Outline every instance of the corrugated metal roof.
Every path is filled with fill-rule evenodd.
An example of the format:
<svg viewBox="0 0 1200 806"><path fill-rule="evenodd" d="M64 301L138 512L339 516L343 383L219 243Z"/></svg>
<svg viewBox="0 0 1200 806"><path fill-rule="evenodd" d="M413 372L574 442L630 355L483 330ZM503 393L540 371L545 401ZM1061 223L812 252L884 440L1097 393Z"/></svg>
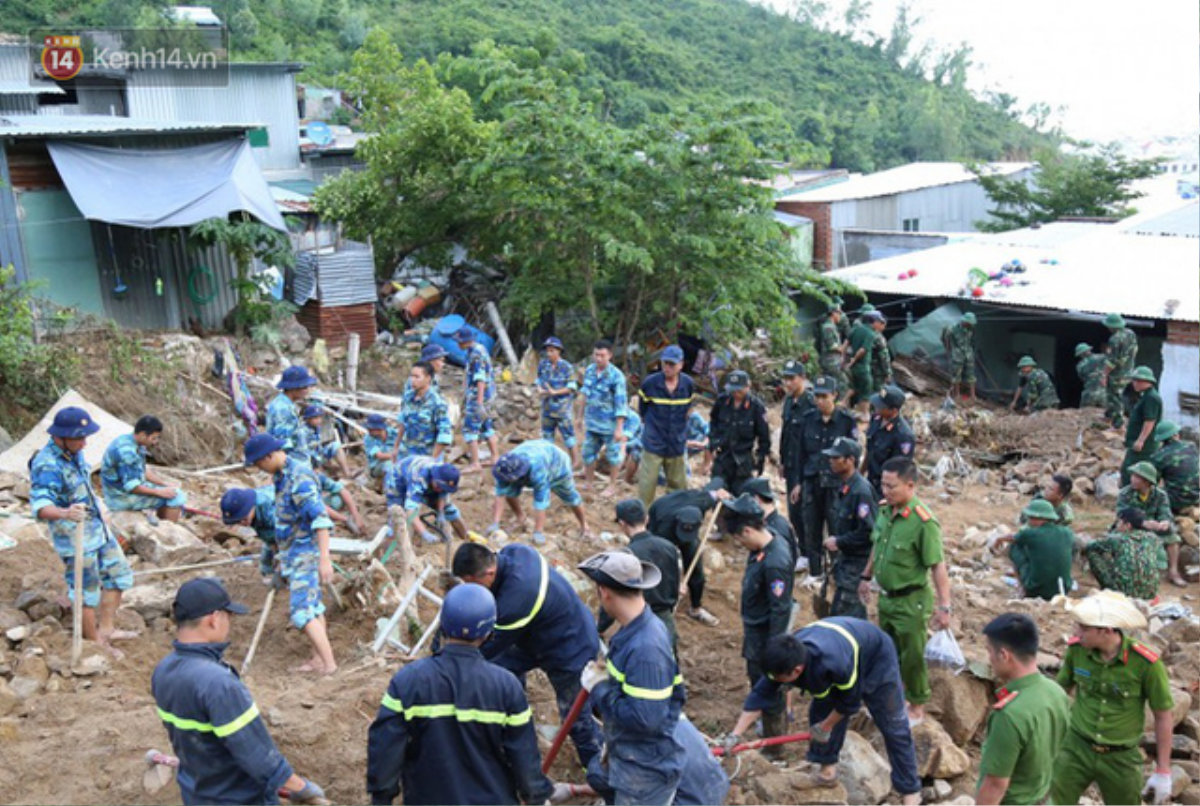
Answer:
<svg viewBox="0 0 1200 806"><path fill-rule="evenodd" d="M846 181L780 196L780 201L833 202L882 197L934 187L973 181L976 177L963 164L950 162L917 162L873 174L852 176ZM1032 168L1034 163L1024 162L989 163L987 167L995 174L1009 176Z"/></svg>
<svg viewBox="0 0 1200 806"><path fill-rule="evenodd" d="M175 133L210 131L244 131L259 125L252 123L179 121L167 121L100 115L76 115L60 117L33 115L5 115L0 118L0 137L57 137L105 135Z"/></svg>
<svg viewBox="0 0 1200 806"><path fill-rule="evenodd" d="M1200 322L1200 239L1144 236L1122 231L1114 225L1053 224L1039 229L992 235L981 234L946 245L830 272L832 277L853 283L864 291L920 297L953 298L966 296L969 271L977 267L992 274L1011 260L1020 260L1026 267L1026 272L1010 275L1014 283L1007 288L994 281L984 284L984 296L974 299L991 304L1102 314L1114 311L1128 316ZM1021 239L1068 226L1072 236L1055 245L1021 245Z"/></svg>
<svg viewBox="0 0 1200 806"><path fill-rule="evenodd" d="M1169 236L1191 238L1200 238L1200 202L1194 201L1172 211L1122 227L1124 230L1142 235Z"/></svg>
<svg viewBox="0 0 1200 806"><path fill-rule="evenodd" d="M812 220L808 218L778 211L773 211L774 219L778 222L788 227L794 228L802 226L808 226L812 225Z"/></svg>
<svg viewBox="0 0 1200 806"><path fill-rule="evenodd" d="M33 95L42 94L65 95L65 91L57 84L47 83L40 83L32 86L29 81L13 80L0 80L0 94L15 95Z"/></svg>
<svg viewBox="0 0 1200 806"><path fill-rule="evenodd" d="M377 294L375 280L373 254L370 245L345 240L336 251L326 254L304 252L298 255L294 276L292 301L298 305L304 305L307 301L315 299L324 307L335 307L374 302Z"/></svg>

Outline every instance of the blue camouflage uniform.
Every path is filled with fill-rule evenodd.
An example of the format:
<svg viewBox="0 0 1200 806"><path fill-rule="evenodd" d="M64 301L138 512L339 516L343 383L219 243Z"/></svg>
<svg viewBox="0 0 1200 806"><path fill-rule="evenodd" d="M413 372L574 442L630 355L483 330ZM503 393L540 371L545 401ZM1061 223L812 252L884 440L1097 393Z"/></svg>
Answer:
<svg viewBox="0 0 1200 806"><path fill-rule="evenodd" d="M330 508L340 512L344 507L344 501L341 495L346 483L335 479L324 473L316 472L322 499L325 504Z"/></svg>
<svg viewBox="0 0 1200 806"><path fill-rule="evenodd" d="M580 690L580 673L599 651L599 640L594 617L567 580L550 566L544 557L531 546L512 542L498 552L496 573L491 589L497 608L497 623L491 638L482 647L483 657L523 678L533 668L541 668L554 687L559 714L565 718ZM599 729L586 709L569 732L584 767L600 750Z"/></svg>
<svg viewBox="0 0 1200 806"><path fill-rule="evenodd" d="M579 506L583 501L575 486L570 456L551 442L544 440L530 440L515 448L511 453L522 455L529 461L531 470L525 478L511 484L495 483L495 495L499 497L514 498L519 496L525 487L532 487L535 510L548 510L550 505L550 494L552 490L567 506Z"/></svg>
<svg viewBox="0 0 1200 806"><path fill-rule="evenodd" d="M102 489L106 505L113 511L136 511L166 507L180 508L186 504L186 496L181 490L170 499L132 493L137 486L160 487L145 480L146 452L145 447L138 445L132 433L115 438L106 450L102 460L101 475Z"/></svg>
<svg viewBox="0 0 1200 806"><path fill-rule="evenodd" d="M611 640L607 664L609 678L596 684L590 697L603 722L605 743L608 750L608 778L618 804L664 805L672 803L684 769L685 749L674 736L686 694L666 626L647 606L638 617L621 628Z"/></svg>
<svg viewBox="0 0 1200 806"><path fill-rule="evenodd" d="M101 520L98 505L88 485L88 466L82 454L71 455L51 439L31 461L31 508L34 518L46 506L67 508L75 504L85 504L89 509L84 529L83 605L93 609L99 605L102 590L127 590L133 585L132 572L117 541ZM47 521L54 548L64 562L66 582L70 596L74 602L74 565L75 561L74 538L78 526L74 521L64 520Z"/></svg>
<svg viewBox="0 0 1200 806"><path fill-rule="evenodd" d="M576 446L576 438L572 421L572 407L575 394L545 397L542 402L542 438L553 442L556 431L562 435L564 445L568 450ZM561 357L556 363L544 358L538 364L537 385L556 390L569 389L575 392L579 387L574 378L574 366Z"/></svg>
<svg viewBox="0 0 1200 806"><path fill-rule="evenodd" d="M673 802L673 806L711 806L725 803L730 786L730 781L719 761L713 754L703 736L686 715L681 713L674 734L676 740L683 746L685 755L684 768ZM599 758L594 758L587 768L587 783L610 804L614 803L615 795Z"/></svg>
<svg viewBox="0 0 1200 806"><path fill-rule="evenodd" d="M297 404L281 392L267 405L266 422L266 432L283 442L283 450L291 457L306 463L312 463L308 453L308 437L305 433L307 426L301 419Z"/></svg>
<svg viewBox="0 0 1200 806"><path fill-rule="evenodd" d="M336 438L327 443L322 442L321 429L302 421L300 434L305 440L307 453L314 467L320 467L334 461L341 444Z"/></svg>
<svg viewBox="0 0 1200 806"><path fill-rule="evenodd" d="M686 438L686 442L702 442L707 446L709 435L709 424L699 412L693 409L689 414L688 421L688 428ZM704 448L688 448L689 456L703 452Z"/></svg>
<svg viewBox="0 0 1200 806"><path fill-rule="evenodd" d="M628 418L628 395L625 375L614 365L610 364L604 372L599 372L594 363L586 368L580 392L584 398L584 442L582 452L583 463L590 465L595 462L603 449L609 465L615 469L621 462L622 446L613 439L617 418Z"/></svg>
<svg viewBox="0 0 1200 806"><path fill-rule="evenodd" d="M531 709L521 683L511 672L488 663L476 647L453 643L442 648L440 653L402 668L393 676L369 731L367 785L372 804L391 804L403 789L404 804L511 804L547 802L554 786L541 771L538 745Z"/></svg>
<svg viewBox="0 0 1200 806"><path fill-rule="evenodd" d="M250 525L263 545L260 554L260 572L264 577L274 574L277 546L275 505L275 489L273 485L255 488L255 505L254 514Z"/></svg>
<svg viewBox="0 0 1200 806"><path fill-rule="evenodd" d="M377 458L379 453L390 453L395 444L398 433L398 428L390 427L386 429L385 436L381 439L373 436L369 433L364 437L363 445L367 460L369 475L374 478L385 477L394 464L394 460L381 460Z"/></svg>
<svg viewBox="0 0 1200 806"><path fill-rule="evenodd" d="M446 463L442 460L426 456L409 456L398 462L385 478L384 490L388 506L402 506L410 512L419 510L422 504L436 511L439 496L432 491L431 471L435 467ZM454 504L447 500L444 507L444 515L447 522L461 519L461 514Z"/></svg>
<svg viewBox="0 0 1200 806"><path fill-rule="evenodd" d="M479 382L485 382L484 404L490 404L496 395L496 390L492 362L487 350L480 343L474 343L467 350L467 359L465 371L465 392L463 410L463 439L467 442L489 439L495 435L494 424L490 411L484 412L479 408L477 386Z"/></svg>
<svg viewBox="0 0 1200 806"><path fill-rule="evenodd" d="M644 451L643 435L644 431L642 417L631 409L628 413L624 426L624 433L628 437L624 447L626 457L635 462L640 462Z"/></svg>
<svg viewBox="0 0 1200 806"><path fill-rule="evenodd" d="M159 718L163 721L179 764L177 779L184 804L214 804L220 806L242 804L279 804L277 791L293 774L293 769L277 749L250 694L235 670L222 660L229 643L175 643L173 652L160 662L153 673L151 687Z"/></svg>
<svg viewBox="0 0 1200 806"><path fill-rule="evenodd" d="M744 704L744 711L758 711L771 706L783 687L790 685L812 695L809 716L809 724L821 723L835 710L844 716L832 730L829 742L810 744L806 759L823 766L837 764L851 717L865 704L883 737L892 769L891 778L894 789L901 795L919 792L921 787L912 735L907 716L897 654L891 638L878 627L864 620L848 617L834 617L813 623L793 634L804 644L808 654L801 676L793 684L778 683L765 676L754 685Z"/></svg>
<svg viewBox="0 0 1200 806"><path fill-rule="evenodd" d="M322 599L319 571L320 552L315 539L315 532L320 529L332 529L333 524L326 514L319 481L311 467L289 456L283 469L275 475L276 534L278 550L282 552L282 571L289 584L291 621L300 630L309 622L324 615L325 609Z"/></svg>
<svg viewBox="0 0 1200 806"><path fill-rule="evenodd" d="M402 450L405 456L418 455L432 455L436 444L449 445L453 444L453 430L449 417L447 404L439 393L430 388L419 398L415 392L410 390L405 392L400 416L400 420L404 427Z"/></svg>

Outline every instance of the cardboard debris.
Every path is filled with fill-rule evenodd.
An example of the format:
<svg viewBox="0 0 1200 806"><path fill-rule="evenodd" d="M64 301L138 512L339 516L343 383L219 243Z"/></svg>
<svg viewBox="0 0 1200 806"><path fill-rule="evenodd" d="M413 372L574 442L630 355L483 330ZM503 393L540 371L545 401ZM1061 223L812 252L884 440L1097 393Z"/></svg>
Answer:
<svg viewBox="0 0 1200 806"><path fill-rule="evenodd" d="M14 446L0 455L0 470L13 473L23 478L29 478L28 463L44 447L49 438L47 431L58 411L67 407L80 407L86 410L101 428L99 432L89 437L83 454L89 466L94 470L99 468L105 451L111 442L123 434L132 432L133 427L82 396L73 389L69 389L51 408L37 425Z"/></svg>

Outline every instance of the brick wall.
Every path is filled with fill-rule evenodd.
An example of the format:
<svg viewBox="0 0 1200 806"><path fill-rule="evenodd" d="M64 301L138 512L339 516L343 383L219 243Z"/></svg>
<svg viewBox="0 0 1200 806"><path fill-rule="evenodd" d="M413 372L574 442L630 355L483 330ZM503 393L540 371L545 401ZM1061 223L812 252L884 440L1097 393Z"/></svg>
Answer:
<svg viewBox="0 0 1200 806"><path fill-rule="evenodd" d="M360 336L361 349L365 349L373 345L376 335L375 308L373 303L336 307L324 307L313 301L308 301L297 314L297 319L309 332L314 339L323 338L329 347L345 345L351 332L357 332Z"/></svg>
<svg viewBox="0 0 1200 806"><path fill-rule="evenodd" d="M1200 323L1171 320L1168 320L1166 341L1170 344L1200 346Z"/></svg>
<svg viewBox="0 0 1200 806"><path fill-rule="evenodd" d="M834 268L834 241L831 223L831 204L827 202L778 201L775 206L781 212L805 217L813 221L813 267L819 271L827 271Z"/></svg>

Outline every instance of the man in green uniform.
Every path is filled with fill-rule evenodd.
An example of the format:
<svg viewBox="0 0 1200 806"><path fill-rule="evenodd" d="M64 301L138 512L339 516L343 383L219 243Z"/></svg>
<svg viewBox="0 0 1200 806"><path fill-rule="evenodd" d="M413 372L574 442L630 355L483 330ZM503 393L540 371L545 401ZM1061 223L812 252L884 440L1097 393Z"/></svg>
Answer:
<svg viewBox="0 0 1200 806"><path fill-rule="evenodd" d="M1106 536L1091 541L1084 549L1084 554L1100 588L1117 591L1133 598L1150 600L1158 595L1160 576L1157 557L1162 549L1158 535L1144 529L1145 512L1132 507L1118 509L1116 529Z"/></svg>
<svg viewBox="0 0 1200 806"><path fill-rule="evenodd" d="M1114 591L1102 591L1076 603L1068 602L1067 607L1078 627L1063 658L1056 682L1069 692L1075 689L1070 725L1054 764L1051 803L1075 805L1089 785L1095 781L1106 804L1140 804L1141 797L1151 793L1155 804L1165 803L1171 795L1172 697L1165 668L1158 655L1126 633L1147 626L1144 616L1128 598ZM1157 755L1154 773L1141 788L1143 755L1140 748L1147 702L1154 714Z"/></svg>
<svg viewBox="0 0 1200 806"><path fill-rule="evenodd" d="M845 350L845 344L838 325L844 320L844 315L838 306L831 304L827 310L827 315L821 324L818 339L818 361L823 375L831 376L837 379L839 388L846 388L846 377L843 373L841 367Z"/></svg>
<svg viewBox="0 0 1200 806"><path fill-rule="evenodd" d="M1129 467L1135 463L1151 460L1158 447L1158 441L1154 435L1155 428L1162 418L1163 402L1156 387L1156 379L1150 367L1139 366L1132 373L1129 385L1130 391L1125 398L1131 402L1124 440L1126 451L1121 468L1121 481L1123 485L1129 484Z"/></svg>
<svg viewBox="0 0 1200 806"><path fill-rule="evenodd" d="M1124 420L1124 407L1120 395L1129 380L1135 364L1138 351L1138 343L1136 335L1126 327L1123 319L1118 313L1110 313L1105 318L1104 323L1109 329L1111 334L1107 344L1105 375L1106 398L1105 415L1115 428L1120 428Z"/></svg>
<svg viewBox="0 0 1200 806"><path fill-rule="evenodd" d="M1000 804L1036 804L1045 802L1051 786L1054 759L1058 753L1069 724L1070 700L1061 688L1039 672L1037 662L1039 639L1036 623L1026 614L1004 613L990 622L983 630L988 646L989 663L995 676L1003 685L996 693L997 701L987 719L987 734L983 744L975 802L980 806Z"/></svg>
<svg viewBox="0 0 1200 806"><path fill-rule="evenodd" d="M876 326L877 336L871 350L871 358L870 362L872 377L872 392L876 393L882 390L884 386L893 383L892 362L888 341L883 332L886 326L886 319L880 314L880 319Z"/></svg>
<svg viewBox="0 0 1200 806"><path fill-rule="evenodd" d="M940 524L930 511L915 495L917 467L909 457L895 457L884 464L881 484L885 505L881 507L872 534L873 549L859 587L859 598L866 604L871 594L871 580L876 574L881 596L879 607L879 625L891 637L897 648L910 721L917 725L924 717L924 706L931 696L925 653L927 623L936 631L950 626L950 580L944 556ZM934 594L929 585L932 576L938 605L934 610Z"/></svg>
<svg viewBox="0 0 1200 806"><path fill-rule="evenodd" d="M1058 523L1063 526L1071 526L1076 518L1073 508L1068 500L1074 486L1071 478L1062 474L1054 474L1034 496L1034 500L1045 500L1051 504L1057 516ZM1019 518L1020 525L1025 525L1028 519L1023 510Z"/></svg>
<svg viewBox="0 0 1200 806"><path fill-rule="evenodd" d="M1069 528L1060 525L1053 505L1046 500L1034 499L1023 509L1022 514L1028 525L1014 535L1003 535L995 541L995 546L1012 543L1009 555L1026 597L1036 597L1048 601L1058 594L1064 594L1072 588L1071 570L1075 537Z"/></svg>
<svg viewBox="0 0 1200 806"><path fill-rule="evenodd" d="M1078 376L1083 386L1080 408L1104 408L1106 404L1105 372L1106 366L1106 357L1102 354L1094 354L1090 345L1081 342L1075 347L1076 367Z"/></svg>
<svg viewBox="0 0 1200 806"><path fill-rule="evenodd" d="M1200 463L1196 444L1179 438L1180 426L1174 422L1164 421L1155 426L1154 438L1161 444L1151 459L1169 496L1169 501L1172 512L1177 515L1200 503Z"/></svg>
<svg viewBox="0 0 1200 806"><path fill-rule="evenodd" d="M857 407L865 414L873 388L873 382L870 357L872 349L881 329L882 317L876 312L869 312L862 317L852 330L847 351L848 356L845 369L849 375L850 387L842 403L848 408Z"/></svg>
<svg viewBox="0 0 1200 806"><path fill-rule="evenodd" d="M1181 537L1175 530L1167 493L1157 486L1158 474L1154 466L1148 462L1139 462L1129 467L1130 483L1119 491L1116 506L1117 511L1127 507L1138 509L1145 513L1144 528L1158 535L1164 549L1160 554L1160 568L1167 568L1170 581L1179 588L1186 585L1178 570ZM1114 521L1113 528L1117 525Z"/></svg>
<svg viewBox="0 0 1200 806"><path fill-rule="evenodd" d="M1018 385L1008 409L1016 411L1023 410L1029 413L1058 408L1060 402L1053 381L1048 373L1039 367L1031 356L1023 356L1018 363L1019 376Z"/></svg>
<svg viewBox="0 0 1200 806"><path fill-rule="evenodd" d="M966 384L969 397L973 402L976 398L975 389L976 380L975 373L975 327L977 319L974 313L969 312L964 314L960 321L944 329L942 333L942 341L949 358L951 378L951 395L954 400L960 400L962 385Z"/></svg>

